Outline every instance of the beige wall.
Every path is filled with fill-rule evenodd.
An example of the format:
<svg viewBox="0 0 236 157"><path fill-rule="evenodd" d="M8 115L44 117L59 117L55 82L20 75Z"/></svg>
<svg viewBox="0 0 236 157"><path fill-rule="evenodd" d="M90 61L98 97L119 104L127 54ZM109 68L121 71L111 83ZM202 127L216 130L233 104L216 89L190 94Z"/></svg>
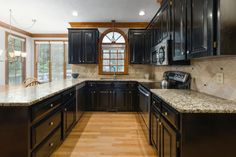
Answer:
<svg viewBox="0 0 236 157"><path fill-rule="evenodd" d="M220 58L212 58L204 59L192 60L191 62L191 66L167 66L163 67L157 66L153 67L154 75L155 79L158 80L162 79L162 75L164 71L171 70L176 70L185 71L191 73L192 77L193 77L192 84L192 89L195 90L220 97L233 100L236 100L236 57L222 57ZM218 84L216 81L216 73L223 73L224 75L224 84Z"/></svg>

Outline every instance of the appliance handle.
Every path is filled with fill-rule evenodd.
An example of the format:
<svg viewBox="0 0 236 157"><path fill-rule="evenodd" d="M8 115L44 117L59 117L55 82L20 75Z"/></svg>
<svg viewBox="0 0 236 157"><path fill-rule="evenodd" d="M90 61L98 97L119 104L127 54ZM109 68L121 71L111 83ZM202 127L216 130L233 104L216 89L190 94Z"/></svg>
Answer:
<svg viewBox="0 0 236 157"><path fill-rule="evenodd" d="M140 92L147 97L151 96L149 95L151 94L145 93L139 86L138 90L139 88L139 92Z"/></svg>

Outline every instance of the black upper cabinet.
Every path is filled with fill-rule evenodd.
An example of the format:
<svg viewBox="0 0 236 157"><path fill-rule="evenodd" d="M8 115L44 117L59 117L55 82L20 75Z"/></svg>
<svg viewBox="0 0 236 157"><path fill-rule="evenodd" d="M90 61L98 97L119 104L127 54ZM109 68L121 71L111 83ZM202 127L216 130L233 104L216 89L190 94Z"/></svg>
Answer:
<svg viewBox="0 0 236 157"><path fill-rule="evenodd" d="M172 33L173 31L172 40L172 57L173 61L177 61L186 60L187 56L186 43L186 0L173 0L172 7Z"/></svg>
<svg viewBox="0 0 236 157"><path fill-rule="evenodd" d="M98 51L98 45L99 33L98 29L69 29L69 57L68 55L69 60L69 64L95 64L99 61L97 61Z"/></svg>
<svg viewBox="0 0 236 157"><path fill-rule="evenodd" d="M151 34L150 32L144 29L130 29L129 32L129 39L130 57L130 64L149 64L150 62L150 54Z"/></svg>
<svg viewBox="0 0 236 157"><path fill-rule="evenodd" d="M214 54L214 48L213 50L214 40L214 35L213 37L214 32L213 23L214 23L213 19L214 11L214 5L213 0L187 0L187 52L188 58L194 58L199 57L210 56Z"/></svg>

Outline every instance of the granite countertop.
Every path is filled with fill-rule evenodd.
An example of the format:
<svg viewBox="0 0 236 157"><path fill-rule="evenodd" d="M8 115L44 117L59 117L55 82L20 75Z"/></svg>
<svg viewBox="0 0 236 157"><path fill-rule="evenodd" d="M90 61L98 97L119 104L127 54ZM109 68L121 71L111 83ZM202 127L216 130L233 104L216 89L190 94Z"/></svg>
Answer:
<svg viewBox="0 0 236 157"><path fill-rule="evenodd" d="M236 102L224 99L206 94L190 90L186 90L168 89L151 89L151 91L171 106L178 111L182 113L236 113Z"/></svg>
<svg viewBox="0 0 236 157"><path fill-rule="evenodd" d="M16 89L10 89L3 92L0 92L0 106L29 106L36 103L55 95L61 92L70 88L86 81L128 81L147 82L153 82L152 80L138 79L119 79L115 80L103 79L104 80L98 79L85 78L82 78L78 79L70 79L58 81L54 81L49 83L46 83L33 87L24 88L26 87L20 87Z"/></svg>

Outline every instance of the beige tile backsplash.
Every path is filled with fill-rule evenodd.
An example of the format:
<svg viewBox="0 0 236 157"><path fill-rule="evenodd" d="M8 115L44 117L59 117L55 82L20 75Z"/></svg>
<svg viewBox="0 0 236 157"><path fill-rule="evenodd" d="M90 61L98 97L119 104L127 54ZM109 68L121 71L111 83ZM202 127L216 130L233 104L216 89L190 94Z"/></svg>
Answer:
<svg viewBox="0 0 236 157"><path fill-rule="evenodd" d="M145 73L149 73L154 80L161 80L162 78L163 72L170 70L176 70L183 71L191 73L192 77L193 77L192 82L192 89L195 90L227 99L234 100L236 101L236 57L223 57L219 58L215 58L201 59L192 60L190 66L161 66L139 65L129 65L129 75L122 75L117 77L122 78L144 78ZM110 77L112 76L106 76L98 75L98 65L73 65L72 67L73 71L77 70L80 74L80 78L84 78L88 77L93 78ZM216 73L224 73L224 84L218 84L216 81Z"/></svg>
<svg viewBox="0 0 236 157"><path fill-rule="evenodd" d="M81 75L78 77L83 78L99 78L112 77L108 75L98 75L98 65L92 64L86 64L84 65L73 65L72 67L72 71L79 71L77 72ZM149 65L129 65L129 74L127 75L120 75L116 77L121 78L137 78L142 79L146 73L151 74L152 72L152 67Z"/></svg>
<svg viewBox="0 0 236 157"><path fill-rule="evenodd" d="M193 79L192 80L192 89L195 90L220 97L227 99L234 100L236 101L236 57L223 57L219 58L197 59L191 61L191 66L176 66L156 67L158 66L153 67L154 69L154 76L156 80L158 80L162 79L162 75L164 71L171 70L176 70L183 71L191 73ZM216 80L216 73L223 73L224 75L224 83L222 84L218 84Z"/></svg>

